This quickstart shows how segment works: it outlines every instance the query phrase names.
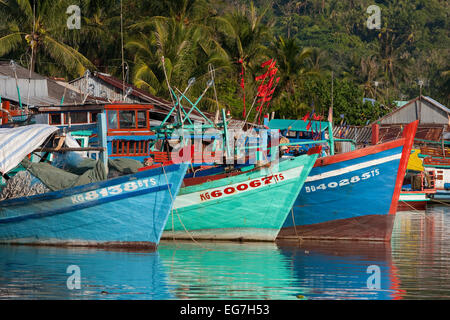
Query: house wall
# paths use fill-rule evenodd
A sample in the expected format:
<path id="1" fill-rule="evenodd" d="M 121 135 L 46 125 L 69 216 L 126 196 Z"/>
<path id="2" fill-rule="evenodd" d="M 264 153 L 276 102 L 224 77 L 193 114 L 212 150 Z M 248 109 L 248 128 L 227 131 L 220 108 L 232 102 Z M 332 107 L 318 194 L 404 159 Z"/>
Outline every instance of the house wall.
<path id="1" fill-rule="evenodd" d="M 103 98 L 105 97 L 112 102 L 115 101 L 122 101 L 123 96 L 121 91 L 113 86 L 97 78 L 89 77 L 88 79 L 82 78 L 76 80 L 70 83 L 72 85 L 82 92 L 88 93 L 92 96 Z M 138 98 L 131 96 L 125 98 L 125 102 L 130 103 L 142 103 L 143 101 Z"/>

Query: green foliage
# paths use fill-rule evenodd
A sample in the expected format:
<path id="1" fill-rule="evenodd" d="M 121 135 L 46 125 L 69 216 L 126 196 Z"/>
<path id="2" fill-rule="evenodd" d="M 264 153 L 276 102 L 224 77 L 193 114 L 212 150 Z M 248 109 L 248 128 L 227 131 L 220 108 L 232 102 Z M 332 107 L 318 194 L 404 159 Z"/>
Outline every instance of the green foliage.
<path id="1" fill-rule="evenodd" d="M 61 76 L 57 69 L 64 68 L 68 74 L 75 75 L 80 75 L 84 73 L 86 67 L 92 66 L 92 64 L 88 59 L 78 52 L 77 48 L 73 46 L 67 36 L 66 23 L 66 10 L 72 3 L 69 1 L 56 1 L 44 0 L 35 2 L 23 0 L 6 0 L 0 2 L 0 16 L 2 16 L 2 21 L 0 24 L 0 57 L 7 57 L 14 58 L 22 63 L 27 65 L 30 69 L 46 74 L 51 72 L 53 76 Z"/>
<path id="2" fill-rule="evenodd" d="M 191 76 L 198 80 L 188 93 L 195 100 L 202 92 L 211 76 L 209 66 L 214 66 L 219 107 L 229 109 L 234 118 L 242 118 L 244 92 L 240 86 L 241 58 L 245 69 L 245 95 L 247 112 L 253 103 L 258 84 L 254 78 L 263 72 L 261 63 L 271 58 L 277 59 L 279 81 L 268 111 L 276 111 L 277 117 L 298 118 L 310 111 L 313 104 L 317 113 L 326 116 L 331 103 L 331 71 L 334 75 L 333 102 L 335 119 L 340 121 L 339 114 L 344 114 L 347 123 L 361 125 L 378 118 L 390 110 L 394 100 L 409 100 L 419 95 L 418 79 L 424 80 L 423 94 L 431 96 L 445 105 L 450 106 L 449 26 L 449 1 L 431 0 L 326 0 L 121 0 L 76 0 L 36 1 L 36 12 L 33 20 L 33 0 L 0 0 L 0 59 L 14 59 L 26 67 L 35 65 L 36 71 L 51 76 L 78 77 L 86 68 L 110 73 L 121 79 L 123 76 L 138 87 L 170 100 L 162 59 L 171 87 L 183 90 Z M 67 18 L 66 9 L 71 4 L 79 5 L 82 13 L 82 26 L 80 30 L 68 30 L 65 23 Z M 374 4 L 381 8 L 381 29 L 368 30 L 366 23 L 368 18 L 367 7 Z M 199 107 L 212 112 L 217 110 L 216 97 L 210 89 Z M 130 68 L 122 75 L 122 37 L 124 44 L 124 63 Z M 362 104 L 363 98 L 372 98 L 378 102 Z M 248 119 L 253 121 L 255 109 Z M 121 12 L 124 29 L 121 33 Z"/>

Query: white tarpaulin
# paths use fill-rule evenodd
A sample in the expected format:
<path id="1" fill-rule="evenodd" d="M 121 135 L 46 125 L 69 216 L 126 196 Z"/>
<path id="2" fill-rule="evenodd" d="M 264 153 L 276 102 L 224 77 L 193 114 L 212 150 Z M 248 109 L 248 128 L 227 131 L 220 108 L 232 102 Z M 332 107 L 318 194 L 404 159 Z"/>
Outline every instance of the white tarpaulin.
<path id="1" fill-rule="evenodd" d="M 53 133 L 58 130 L 58 127 L 42 124 L 36 124 L 32 125 L 13 128 L 0 128 L 0 173 L 4 174 L 15 168 L 27 155 L 36 149 Z"/>

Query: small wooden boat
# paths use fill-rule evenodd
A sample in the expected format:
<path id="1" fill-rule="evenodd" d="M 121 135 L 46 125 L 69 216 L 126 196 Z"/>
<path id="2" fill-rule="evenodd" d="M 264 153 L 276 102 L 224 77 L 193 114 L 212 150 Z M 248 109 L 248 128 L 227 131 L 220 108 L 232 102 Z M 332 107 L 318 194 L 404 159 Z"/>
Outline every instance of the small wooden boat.
<path id="1" fill-rule="evenodd" d="M 279 163 L 278 166 L 263 167 L 243 172 L 239 174 L 206 182 L 200 179 L 200 183 L 181 188 L 174 205 L 174 212 L 168 221 L 163 234 L 164 239 L 193 239 L 271 241 L 275 239 L 310 171 L 317 158 L 317 154 L 296 157 Z"/>
<path id="2" fill-rule="evenodd" d="M 423 158 L 423 165 L 426 172 L 431 172 L 435 173 L 436 177 L 436 190 L 444 190 L 449 189 L 450 185 L 450 158 L 435 158 L 431 156 Z"/>
<path id="3" fill-rule="evenodd" d="M 422 210 L 426 210 L 427 204 L 431 200 L 429 195 L 435 194 L 436 190 L 434 192 L 408 191 L 401 191 L 399 198 L 398 206 L 397 211 L 407 211 Z"/>
<path id="4" fill-rule="evenodd" d="M 435 177 L 433 173 L 428 172 L 428 173 L 421 171 L 421 172 L 410 174 L 412 173 L 408 172 L 405 178 L 404 182 L 410 182 L 410 184 L 403 185 L 399 198 L 397 211 L 403 211 L 426 210 L 427 204 L 433 197 L 437 190 L 435 184 Z"/>

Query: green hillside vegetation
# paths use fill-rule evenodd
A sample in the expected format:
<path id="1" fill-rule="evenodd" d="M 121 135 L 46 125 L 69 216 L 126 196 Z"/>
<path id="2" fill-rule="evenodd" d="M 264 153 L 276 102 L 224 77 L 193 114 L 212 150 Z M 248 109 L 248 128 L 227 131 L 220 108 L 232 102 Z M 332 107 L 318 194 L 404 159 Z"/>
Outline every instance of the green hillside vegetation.
<path id="1" fill-rule="evenodd" d="M 44 75 L 71 79 L 83 75 L 86 69 L 110 73 L 156 95 L 169 99 L 169 95 L 162 60 L 171 86 L 183 90 L 190 78 L 195 77 L 197 82 L 188 95 L 198 97 L 211 77 L 209 67 L 214 66 L 215 83 L 220 106 L 230 110 L 234 118 L 242 118 L 243 104 L 243 91 L 240 85 L 241 59 L 245 70 L 245 97 L 248 111 L 257 90 L 256 76 L 264 72 L 260 64 L 274 57 L 277 62 L 279 80 L 267 111 L 275 111 L 278 118 L 300 118 L 313 108 L 317 114 L 326 115 L 333 100 L 335 121 L 344 113 L 347 124 L 362 125 L 374 120 L 395 108 L 394 101 L 411 99 L 419 95 L 419 81 L 423 82 L 422 93 L 450 106 L 449 23 L 449 2 L 444 0 L 306 0 L 302 1 L 274 0 L 235 1 L 229 0 L 122 0 L 122 7 L 120 0 L 39 0 L 34 7 L 33 0 L 0 0 L 0 60 L 13 59 L 22 65 Z M 81 9 L 81 29 L 67 29 L 67 7 L 77 4 Z M 369 29 L 367 8 L 372 4 L 380 8 L 381 24 L 379 29 Z M 209 90 L 200 108 L 213 112 L 217 108 L 214 91 Z M 362 102 L 364 97 L 377 100 L 375 104 Z M 123 19 L 123 32 L 121 32 L 121 12 Z M 124 61 L 122 65 L 122 35 Z M 333 98 L 331 92 L 333 78 Z M 254 118 L 254 110 L 249 119 Z"/>

